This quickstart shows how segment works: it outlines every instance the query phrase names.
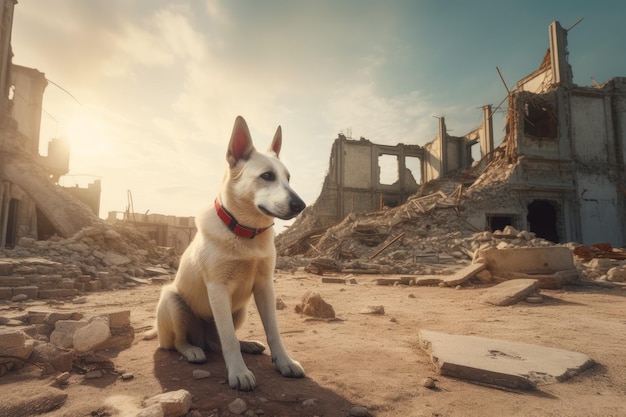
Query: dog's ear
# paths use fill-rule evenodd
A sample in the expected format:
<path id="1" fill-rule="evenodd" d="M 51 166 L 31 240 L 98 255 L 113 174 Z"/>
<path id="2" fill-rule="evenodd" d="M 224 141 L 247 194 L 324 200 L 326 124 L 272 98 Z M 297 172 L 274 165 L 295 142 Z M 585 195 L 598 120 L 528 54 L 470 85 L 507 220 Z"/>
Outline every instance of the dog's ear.
<path id="1" fill-rule="evenodd" d="M 247 160 L 255 149 L 251 137 L 248 127 L 243 117 L 237 116 L 234 125 L 226 157 L 230 167 L 234 167 L 239 160 Z"/>
<path id="2" fill-rule="evenodd" d="M 278 157 L 281 149 L 282 143 L 282 129 L 280 125 L 279 125 L 277 129 L 269 149 L 268 151 L 271 152 L 275 153 L 276 157 Z"/>

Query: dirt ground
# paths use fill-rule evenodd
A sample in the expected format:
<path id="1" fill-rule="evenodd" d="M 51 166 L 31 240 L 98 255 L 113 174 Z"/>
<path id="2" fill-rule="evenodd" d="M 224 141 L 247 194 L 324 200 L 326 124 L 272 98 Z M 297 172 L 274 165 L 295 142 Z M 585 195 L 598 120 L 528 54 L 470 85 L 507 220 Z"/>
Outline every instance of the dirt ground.
<path id="1" fill-rule="evenodd" d="M 303 379 L 285 379 L 274 369 L 267 351 L 261 355 L 245 355 L 244 360 L 256 376 L 259 386 L 254 392 L 238 392 L 228 388 L 224 363 L 220 354 L 211 354 L 207 363 L 198 365 L 185 362 L 177 352 L 158 350 L 156 340 L 143 341 L 140 336 L 152 323 L 160 285 L 145 285 L 131 289 L 88 294 L 86 304 L 29 302 L 22 303 L 20 308 L 27 310 L 81 311 L 87 315 L 129 309 L 136 336 L 131 348 L 109 353 L 116 370 L 96 379 L 86 379 L 79 373 L 73 373 L 63 392 L 69 396 L 63 407 L 44 415 L 51 417 L 105 416 L 134 416 L 141 408 L 142 399 L 167 391 L 186 389 L 194 395 L 190 417 L 231 416 L 228 405 L 237 398 L 243 399 L 251 410 L 265 416 L 347 416 L 354 405 L 366 407 L 373 416 L 626 416 L 626 288 L 569 287 L 563 290 L 542 290 L 545 300 L 542 304 L 519 303 L 505 308 L 482 304 L 477 299 L 486 289 L 470 285 L 458 289 L 433 287 L 378 286 L 373 283 L 377 276 L 356 276 L 357 284 L 325 284 L 319 277 L 302 272 L 282 273 L 275 276 L 276 293 L 287 306 L 278 315 L 283 340 L 293 358 L 301 362 L 308 375 Z M 517 392 L 489 387 L 438 375 L 429 357 L 418 345 L 419 329 L 496 338 L 576 351 L 587 354 L 597 362 L 596 366 L 565 382 L 541 386 L 535 391 Z M 52 377 L 39 377 L 39 369 L 30 366 L 0 378 L 0 392 L 35 398 Z M 307 290 L 318 292 L 334 307 L 339 321 L 313 320 L 295 313 L 293 309 Z M 239 332 L 240 338 L 266 341 L 257 311 L 251 305 L 247 322 Z M 385 315 L 367 315 L 359 312 L 372 305 L 384 305 Z M 196 380 L 191 376 L 194 369 L 210 370 L 212 377 Z M 427 376 L 436 379 L 435 389 L 425 388 L 420 382 Z M 133 373 L 133 379 L 121 380 L 119 372 Z M 14 304 L 0 306 L 0 310 L 16 309 Z"/>

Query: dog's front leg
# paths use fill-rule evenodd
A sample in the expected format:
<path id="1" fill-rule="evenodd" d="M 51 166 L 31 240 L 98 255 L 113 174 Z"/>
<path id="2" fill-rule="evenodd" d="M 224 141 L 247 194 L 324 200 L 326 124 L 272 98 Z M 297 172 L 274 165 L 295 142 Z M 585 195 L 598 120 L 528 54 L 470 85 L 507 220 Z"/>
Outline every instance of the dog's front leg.
<path id="1" fill-rule="evenodd" d="M 228 373 L 229 386 L 234 389 L 245 391 L 253 390 L 256 386 L 256 381 L 253 373 L 249 371 L 244 362 L 241 354 L 239 341 L 237 338 L 232 317 L 232 313 L 230 295 L 226 286 L 222 283 L 208 283 L 207 288 L 210 304 L 213 316 L 219 336 L 223 354 Z"/>
<path id="2" fill-rule="evenodd" d="M 254 290 L 255 301 L 266 333 L 268 345 L 269 345 L 273 362 L 278 370 L 283 376 L 300 378 L 306 375 L 301 365 L 296 361 L 290 358 L 282 342 L 279 332 L 276 315 L 276 301 L 271 274 L 265 281 L 257 285 Z"/>

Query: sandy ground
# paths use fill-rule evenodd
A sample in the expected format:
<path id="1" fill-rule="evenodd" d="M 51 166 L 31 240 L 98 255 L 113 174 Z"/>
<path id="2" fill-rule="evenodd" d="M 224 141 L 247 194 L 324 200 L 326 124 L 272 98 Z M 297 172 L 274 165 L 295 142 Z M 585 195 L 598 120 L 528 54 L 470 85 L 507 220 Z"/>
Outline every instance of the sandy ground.
<path id="1" fill-rule="evenodd" d="M 323 284 L 318 276 L 298 272 L 277 274 L 275 278 L 276 293 L 288 307 L 278 313 L 283 340 L 293 358 L 301 362 L 308 375 L 303 379 L 284 379 L 273 367 L 268 353 L 244 356 L 247 365 L 255 373 L 259 387 L 253 392 L 238 392 L 229 388 L 225 381 L 226 372 L 221 354 L 211 354 L 207 363 L 199 365 L 184 362 L 177 353 L 158 349 L 156 340 L 142 341 L 141 333 L 151 326 L 160 285 L 147 285 L 127 290 L 89 294 L 87 304 L 66 303 L 47 305 L 40 302 L 23 303 L 21 308 L 84 312 L 88 316 L 96 313 L 129 309 L 137 337 L 130 348 L 117 352 L 108 352 L 117 372 L 133 373 L 134 379 L 124 381 L 113 371 L 97 379 L 86 379 L 79 373 L 73 373 L 64 391 L 69 397 L 62 407 L 45 415 L 50 417 L 105 416 L 135 416 L 143 399 L 168 390 L 187 389 L 194 397 L 190 416 L 231 416 L 227 405 L 237 398 L 243 399 L 254 412 L 267 416 L 347 416 L 354 405 L 366 407 L 373 416 L 626 416 L 626 290 L 622 287 L 611 289 L 572 287 L 562 290 L 541 290 L 546 300 L 543 304 L 520 303 L 510 307 L 494 307 L 477 301 L 486 288 L 469 285 L 459 289 L 431 287 L 378 286 L 373 283 L 375 276 L 357 276 L 357 285 Z M 417 338 L 420 329 L 504 339 L 582 352 L 598 362 L 595 367 L 565 382 L 541 386 L 536 391 L 516 392 L 479 385 L 438 375 L 428 355 L 420 349 Z M 38 369 L 31 366 L 0 379 L 0 392 L 29 397 L 50 381 L 51 377 L 40 378 Z M 307 289 L 317 292 L 333 306 L 340 321 L 313 320 L 295 313 L 293 309 Z M 265 340 L 258 312 L 251 306 L 247 322 L 239 331 L 240 338 Z M 359 314 L 363 309 L 375 305 L 384 305 L 385 315 Z M 191 376 L 194 369 L 209 370 L 211 378 L 196 380 Z M 421 382 L 427 376 L 437 380 L 435 389 L 424 388 Z"/>

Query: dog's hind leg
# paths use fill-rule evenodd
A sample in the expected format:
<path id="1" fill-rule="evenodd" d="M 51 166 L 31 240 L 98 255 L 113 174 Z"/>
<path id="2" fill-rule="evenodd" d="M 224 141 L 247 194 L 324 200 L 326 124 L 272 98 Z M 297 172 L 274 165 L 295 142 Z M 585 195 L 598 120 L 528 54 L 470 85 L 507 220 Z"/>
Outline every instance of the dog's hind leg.
<path id="1" fill-rule="evenodd" d="M 165 290 L 162 296 L 157 309 L 157 333 L 159 340 L 159 346 L 164 349 L 172 349 L 174 348 L 186 358 L 188 362 L 197 363 L 201 363 L 206 361 L 206 356 L 202 348 L 190 344 L 188 340 L 188 334 L 195 321 L 193 315 L 184 301 L 177 292 Z"/>
<path id="2" fill-rule="evenodd" d="M 260 354 L 267 348 L 263 344 L 257 341 L 249 341 L 239 340 L 241 352 L 249 354 Z M 235 329 L 238 329 L 245 319 L 246 313 L 246 308 L 245 306 L 240 309 L 234 312 L 232 316 Z"/>

